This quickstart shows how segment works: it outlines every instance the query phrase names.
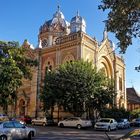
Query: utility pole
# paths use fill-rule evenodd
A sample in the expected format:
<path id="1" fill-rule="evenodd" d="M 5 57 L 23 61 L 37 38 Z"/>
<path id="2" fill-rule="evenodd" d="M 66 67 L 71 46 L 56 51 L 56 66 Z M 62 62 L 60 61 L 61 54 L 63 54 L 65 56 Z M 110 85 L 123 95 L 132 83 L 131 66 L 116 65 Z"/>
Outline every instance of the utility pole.
<path id="1" fill-rule="evenodd" d="M 40 75 L 41 77 L 40 72 L 40 59 L 41 61 L 40 56 L 40 49 L 38 49 L 38 61 L 37 74 L 37 86 L 36 99 L 36 104 L 35 117 L 36 119 L 38 116 L 38 111 L 39 107 L 38 109 L 39 104 L 39 100 L 40 90 L 40 77 L 41 79 Z"/>

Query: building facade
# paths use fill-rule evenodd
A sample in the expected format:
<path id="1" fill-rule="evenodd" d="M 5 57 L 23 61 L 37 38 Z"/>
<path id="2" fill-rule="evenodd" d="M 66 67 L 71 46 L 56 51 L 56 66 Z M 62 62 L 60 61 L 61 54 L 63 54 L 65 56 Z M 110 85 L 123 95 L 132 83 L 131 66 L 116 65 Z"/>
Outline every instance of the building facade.
<path id="1" fill-rule="evenodd" d="M 134 87 L 130 88 L 126 88 L 127 102 L 127 107 L 128 111 L 132 111 L 136 109 L 139 109 L 140 107 L 140 97 L 137 92 L 134 88 Z"/>
<path id="2" fill-rule="evenodd" d="M 39 41 L 38 48 L 32 49 L 31 45 L 26 40 L 23 44 L 23 46 L 29 48 L 29 54 L 33 57 L 38 59 L 39 63 L 38 68 L 34 68 L 32 72 L 33 72 L 33 77 L 31 81 L 27 80 L 23 82 L 23 86 L 18 90 L 18 99 L 16 105 L 16 109 L 15 111 L 17 115 L 26 115 L 35 116 L 40 114 L 41 110 L 41 104 L 39 100 L 40 87 L 44 78 L 45 70 L 47 66 L 50 69 L 54 69 L 63 63 L 68 61 L 79 60 L 81 59 L 91 61 L 93 64 L 93 66 L 96 66 L 98 70 L 103 69 L 108 77 L 115 79 L 114 85 L 115 83 L 115 91 L 117 92 L 117 96 L 114 102 L 117 107 L 126 107 L 126 102 L 125 79 L 125 67 L 124 60 L 120 57 L 115 54 L 114 46 L 112 42 L 108 38 L 106 29 L 103 33 L 103 39 L 100 43 L 94 38 L 93 38 L 86 33 L 86 22 L 78 13 L 72 18 L 70 22 L 66 21 L 64 16 L 59 7 L 56 11 L 51 19 L 47 21 L 40 27 L 39 32 L 38 39 Z"/>

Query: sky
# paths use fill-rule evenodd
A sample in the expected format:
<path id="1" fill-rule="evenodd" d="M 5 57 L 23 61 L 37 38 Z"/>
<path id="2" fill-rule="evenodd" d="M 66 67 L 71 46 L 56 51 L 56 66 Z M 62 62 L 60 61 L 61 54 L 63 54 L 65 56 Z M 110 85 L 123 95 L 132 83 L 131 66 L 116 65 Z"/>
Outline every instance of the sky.
<path id="1" fill-rule="evenodd" d="M 53 15 L 57 10 L 57 6 L 60 5 L 60 9 L 64 15 L 66 20 L 70 22 L 70 21 L 76 14 L 78 10 L 80 15 L 81 16 L 85 19 L 86 23 L 86 33 L 92 37 L 95 37 L 100 42 L 103 38 L 103 33 L 105 26 L 104 22 L 102 21 L 106 20 L 107 16 L 107 12 L 108 11 L 104 12 L 103 11 L 98 9 L 98 5 L 100 4 L 101 0 L 0 0 L 0 40 L 7 41 L 18 41 L 21 45 L 26 38 L 31 44 L 33 44 L 36 48 L 38 44 L 38 35 L 40 26 L 44 24 L 45 21 L 50 20 L 53 16 Z M 126 87 L 134 87 L 139 94 L 140 92 L 140 73 L 135 70 L 135 67 L 140 65 L 140 40 L 136 39 L 133 39 L 133 45 L 129 46 L 125 54 L 119 54 L 119 49 L 117 49 L 117 54 L 121 55 L 124 57 L 126 68 Z M 116 45 L 118 40 L 116 39 L 114 34 L 110 33 L 108 33 L 109 40 L 110 38 Z"/>

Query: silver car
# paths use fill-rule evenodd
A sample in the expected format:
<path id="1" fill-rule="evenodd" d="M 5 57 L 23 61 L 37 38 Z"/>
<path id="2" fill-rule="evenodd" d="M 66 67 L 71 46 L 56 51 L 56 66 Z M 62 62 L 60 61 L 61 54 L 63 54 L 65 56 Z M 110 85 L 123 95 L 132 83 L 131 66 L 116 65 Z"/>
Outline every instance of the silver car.
<path id="1" fill-rule="evenodd" d="M 92 124 L 90 120 L 88 120 L 78 117 L 72 117 L 67 119 L 66 119 L 62 121 L 59 121 L 58 126 L 63 127 L 78 127 L 76 128 L 80 129 L 84 127 L 92 127 Z"/>
<path id="2" fill-rule="evenodd" d="M 118 124 L 118 128 L 122 129 L 121 128 L 123 129 L 126 128 L 130 128 L 130 121 L 129 123 L 128 119 L 119 119 L 117 120 Z"/>
<path id="3" fill-rule="evenodd" d="M 34 137 L 36 134 L 36 130 L 33 128 L 28 127 L 23 124 L 19 123 L 21 122 L 15 121 L 4 121 L 6 122 L 2 122 L 0 125 L 0 133 L 4 134 L 4 135 L 3 137 L 1 136 L 3 139 L 1 140 L 7 140 L 9 135 L 10 135 L 11 139 L 11 140 L 15 139 L 13 140 L 26 139 L 31 140 L 33 136 Z"/>
<path id="4" fill-rule="evenodd" d="M 46 126 L 47 124 L 47 119 L 44 117 L 40 118 L 38 118 L 32 119 L 31 123 L 33 124 L 31 125 L 41 125 Z"/>
<path id="5" fill-rule="evenodd" d="M 109 131 L 112 130 L 116 130 L 118 125 L 118 124 L 115 119 L 111 118 L 102 118 L 96 122 L 94 127 L 96 131 L 97 130 L 105 130 Z"/>

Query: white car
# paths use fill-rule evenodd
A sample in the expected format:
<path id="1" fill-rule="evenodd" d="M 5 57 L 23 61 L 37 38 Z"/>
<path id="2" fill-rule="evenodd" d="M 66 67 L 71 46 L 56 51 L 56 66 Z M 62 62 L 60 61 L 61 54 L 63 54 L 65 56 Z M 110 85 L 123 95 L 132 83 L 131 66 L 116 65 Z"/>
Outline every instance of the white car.
<path id="1" fill-rule="evenodd" d="M 33 125 L 41 125 L 46 126 L 47 124 L 47 119 L 44 117 L 39 118 L 32 119 L 32 121 L 31 121 Z"/>
<path id="2" fill-rule="evenodd" d="M 19 123 L 21 122 L 15 121 L 4 121 L 6 122 L 2 122 L 0 125 L 0 134 L 1 132 L 0 138 L 3 140 L 9 140 L 8 136 L 9 137 L 10 135 L 10 140 L 15 140 L 26 139 L 31 140 L 33 136 L 34 137 L 36 134 L 36 130 L 33 128 L 28 127 L 23 124 Z"/>
<path id="3" fill-rule="evenodd" d="M 71 117 L 62 121 L 59 121 L 58 126 L 63 127 L 77 127 L 79 129 L 86 127 L 92 127 L 92 124 L 90 120 L 88 120 L 78 117 Z"/>
<path id="4" fill-rule="evenodd" d="M 118 125 L 118 124 L 116 120 L 112 118 L 101 118 L 100 120 L 96 122 L 94 127 L 96 131 L 97 130 L 107 130 L 105 131 L 116 130 Z"/>

